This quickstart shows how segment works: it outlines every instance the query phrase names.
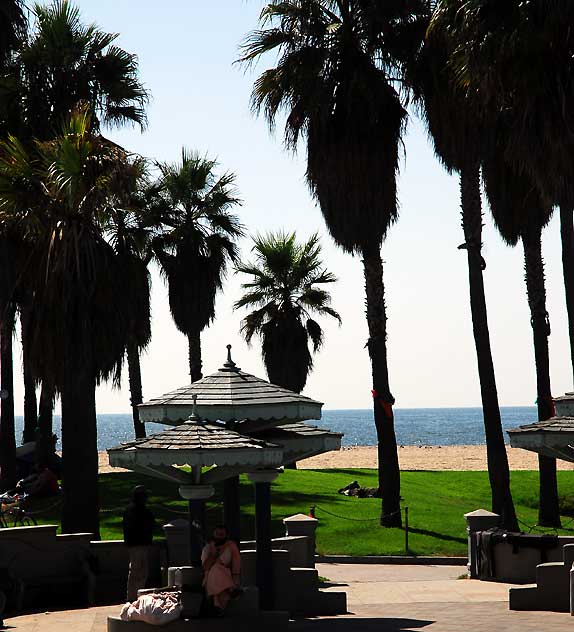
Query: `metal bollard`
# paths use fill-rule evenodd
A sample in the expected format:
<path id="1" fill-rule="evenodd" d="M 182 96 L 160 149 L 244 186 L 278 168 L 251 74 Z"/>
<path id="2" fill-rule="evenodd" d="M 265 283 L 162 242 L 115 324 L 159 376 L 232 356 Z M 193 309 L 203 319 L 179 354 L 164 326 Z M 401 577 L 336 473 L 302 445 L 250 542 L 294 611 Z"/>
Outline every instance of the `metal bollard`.
<path id="1" fill-rule="evenodd" d="M 409 555 L 409 509 L 407 505 L 404 509 L 405 513 L 405 555 Z"/>

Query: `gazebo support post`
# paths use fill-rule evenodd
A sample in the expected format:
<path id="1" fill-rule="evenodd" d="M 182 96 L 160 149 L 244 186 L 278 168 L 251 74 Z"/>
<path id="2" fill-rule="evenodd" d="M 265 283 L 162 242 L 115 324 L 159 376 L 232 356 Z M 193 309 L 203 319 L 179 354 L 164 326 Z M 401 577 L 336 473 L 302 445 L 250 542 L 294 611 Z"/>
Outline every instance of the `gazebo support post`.
<path id="1" fill-rule="evenodd" d="M 271 532 L 271 483 L 278 477 L 278 470 L 262 470 L 249 474 L 249 478 L 255 485 L 256 535 L 256 583 L 259 590 L 260 600 L 260 607 L 265 610 L 271 610 L 274 606 L 274 586 Z"/>
<path id="2" fill-rule="evenodd" d="M 204 545 L 205 537 L 205 500 L 188 500 L 188 510 L 190 530 L 190 551 L 189 562 L 190 566 L 201 566 L 201 553 Z"/>
<path id="3" fill-rule="evenodd" d="M 190 544 L 189 557 L 189 562 L 190 566 L 201 566 L 201 554 L 204 543 L 205 517 L 205 501 L 209 498 L 213 496 L 215 489 L 210 485 L 180 485 L 179 490 L 181 496 L 188 501 L 189 529 Z"/>
<path id="4" fill-rule="evenodd" d="M 224 521 L 229 530 L 230 539 L 234 541 L 239 545 L 241 536 L 240 525 L 241 512 L 240 505 L 240 481 L 239 476 L 233 476 L 223 481 L 224 491 Z"/>

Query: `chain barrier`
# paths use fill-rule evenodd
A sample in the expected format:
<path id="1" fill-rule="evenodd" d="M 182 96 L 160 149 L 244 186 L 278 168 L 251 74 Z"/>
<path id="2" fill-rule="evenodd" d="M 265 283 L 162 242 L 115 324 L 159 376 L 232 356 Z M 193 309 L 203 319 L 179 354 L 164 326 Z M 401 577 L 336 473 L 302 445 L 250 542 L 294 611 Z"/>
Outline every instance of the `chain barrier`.
<path id="1" fill-rule="evenodd" d="M 188 516 L 189 512 L 188 510 L 182 511 L 183 510 L 172 509 L 171 507 L 163 505 L 151 505 L 150 508 L 154 509 L 158 512 L 161 511 L 177 515 Z M 100 513 L 108 513 L 121 512 L 125 511 L 125 505 L 120 507 L 108 508 L 106 509 L 100 508 Z M 220 509 L 223 505 L 223 503 L 219 503 L 210 507 L 206 507 L 206 512 L 208 512 L 216 509 Z"/>
<path id="2" fill-rule="evenodd" d="M 379 516 L 375 518 L 351 518 L 353 517 L 339 515 L 329 511 L 320 506 L 316 505 L 313 507 L 326 514 L 339 519 L 351 521 L 356 522 L 367 522 L 380 521 L 391 517 L 401 513 L 402 509 L 396 511 L 389 514 L 383 516 Z"/>
<path id="3" fill-rule="evenodd" d="M 63 504 L 63 499 L 59 499 L 59 500 L 47 507 L 33 511 L 23 509 L 26 515 L 31 516 L 38 515 L 43 513 L 47 513 L 60 506 Z"/>
<path id="4" fill-rule="evenodd" d="M 528 533 L 531 533 L 535 530 L 541 531 L 543 535 L 546 534 L 556 534 L 557 536 L 559 530 L 563 530 L 570 524 L 574 523 L 574 518 L 571 519 L 564 524 L 560 528 L 552 527 L 543 527 L 537 524 L 533 525 L 530 525 L 521 520 L 517 518 L 518 523 L 528 529 Z"/>

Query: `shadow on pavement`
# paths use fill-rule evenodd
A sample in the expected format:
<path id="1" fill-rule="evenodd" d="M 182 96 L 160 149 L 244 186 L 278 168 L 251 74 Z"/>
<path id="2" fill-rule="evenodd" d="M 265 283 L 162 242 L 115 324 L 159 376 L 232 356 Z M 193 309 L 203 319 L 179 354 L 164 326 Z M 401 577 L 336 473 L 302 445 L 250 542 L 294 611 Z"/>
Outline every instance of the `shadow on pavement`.
<path id="1" fill-rule="evenodd" d="M 304 619 L 291 622 L 289 628 L 291 632 L 406 632 L 429 626 L 436 621 L 402 618 L 387 617 L 373 618 L 348 618 L 341 619 Z"/>

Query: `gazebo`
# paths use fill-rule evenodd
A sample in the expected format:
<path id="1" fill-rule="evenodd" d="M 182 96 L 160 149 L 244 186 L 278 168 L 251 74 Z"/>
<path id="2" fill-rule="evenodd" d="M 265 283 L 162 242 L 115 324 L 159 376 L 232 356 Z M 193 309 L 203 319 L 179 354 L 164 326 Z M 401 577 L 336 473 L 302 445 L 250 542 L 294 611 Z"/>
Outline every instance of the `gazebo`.
<path id="1" fill-rule="evenodd" d="M 511 446 L 533 451 L 539 454 L 568 461 L 574 462 L 574 393 L 566 393 L 565 395 L 554 399 L 555 414 L 547 420 L 521 426 L 508 431 Z"/>
<path id="2" fill-rule="evenodd" d="M 273 602 L 271 539 L 271 484 L 280 473 L 280 467 L 304 458 L 340 448 L 342 435 L 302 423 L 308 419 L 320 419 L 322 403 L 272 384 L 242 371 L 231 359 L 231 345 L 227 345 L 227 361 L 217 372 L 198 381 L 140 405 L 140 418 L 145 422 L 164 423 L 175 427 L 147 438 L 130 442 L 109 450 L 110 464 L 177 482 L 181 496 L 189 500 L 190 520 L 200 528 L 192 530 L 192 548 L 196 555 L 202 535 L 205 500 L 214 495 L 213 483 L 222 482 L 224 491 L 224 518 L 233 539 L 240 541 L 240 516 L 239 475 L 246 472 L 255 486 L 257 565 L 257 580 L 263 606 L 268 606 Z M 185 464 L 192 468 L 189 474 L 177 467 Z"/>

